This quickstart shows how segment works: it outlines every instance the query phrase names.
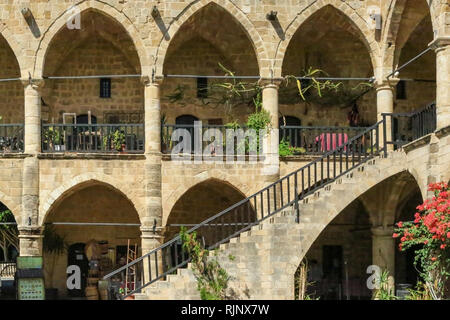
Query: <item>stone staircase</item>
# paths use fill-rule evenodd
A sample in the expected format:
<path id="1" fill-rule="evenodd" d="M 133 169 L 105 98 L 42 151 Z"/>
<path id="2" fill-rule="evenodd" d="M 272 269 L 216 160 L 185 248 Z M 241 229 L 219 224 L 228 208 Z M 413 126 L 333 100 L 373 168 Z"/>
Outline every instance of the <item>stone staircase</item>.
<path id="1" fill-rule="evenodd" d="M 224 244 L 220 245 L 217 258 L 222 267 L 227 271 L 231 278 L 229 284 L 230 293 L 236 299 L 294 299 L 294 273 L 307 251 L 324 228 L 346 207 L 358 197 L 383 180 L 405 170 L 406 156 L 403 151 L 392 151 L 385 157 L 377 157 L 368 161 L 341 177 L 300 201 L 300 223 L 296 223 L 296 214 L 294 208 L 287 208 L 262 222 Z M 176 275 L 168 275 L 165 280 L 158 281 L 146 288 L 144 293 L 134 295 L 137 300 L 163 300 L 167 299 L 188 300 L 195 300 L 200 299 L 196 281 L 189 264 L 188 268 L 178 269 Z"/>

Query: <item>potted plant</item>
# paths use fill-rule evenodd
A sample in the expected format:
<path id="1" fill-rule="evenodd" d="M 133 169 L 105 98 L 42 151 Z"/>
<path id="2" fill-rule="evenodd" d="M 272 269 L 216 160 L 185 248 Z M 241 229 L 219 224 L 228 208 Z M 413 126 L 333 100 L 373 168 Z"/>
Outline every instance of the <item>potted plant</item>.
<path id="1" fill-rule="evenodd" d="M 103 137 L 103 144 L 106 150 L 110 150 L 112 149 L 120 152 L 124 152 L 126 148 L 125 138 L 125 134 L 121 130 L 117 129 L 115 131 Z"/>
<path id="2" fill-rule="evenodd" d="M 47 255 L 52 257 L 51 263 L 46 269 L 48 277 L 46 278 L 50 278 L 50 286 L 46 290 L 46 297 L 51 300 L 56 299 L 58 294 L 58 289 L 53 287 L 53 272 L 56 264 L 57 258 L 65 252 L 67 248 L 67 245 L 64 238 L 57 234 L 54 227 L 51 225 L 45 225 L 43 235 L 43 250 Z"/>

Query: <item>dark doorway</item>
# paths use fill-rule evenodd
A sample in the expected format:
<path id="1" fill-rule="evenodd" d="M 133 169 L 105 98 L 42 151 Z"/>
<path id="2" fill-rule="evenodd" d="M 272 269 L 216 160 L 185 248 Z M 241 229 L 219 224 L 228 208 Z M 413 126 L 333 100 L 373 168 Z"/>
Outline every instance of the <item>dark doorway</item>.
<path id="1" fill-rule="evenodd" d="M 196 117 L 191 115 L 184 115 L 177 117 L 176 120 L 177 129 L 186 129 L 189 133 L 191 137 L 191 151 L 194 151 L 194 143 L 195 139 L 194 134 L 194 122 L 200 120 Z"/>
<path id="2" fill-rule="evenodd" d="M 79 267 L 81 272 L 81 289 L 68 289 L 69 296 L 76 297 L 80 297 L 84 296 L 87 280 L 89 269 L 89 263 L 87 258 L 85 254 L 85 243 L 77 243 L 70 246 L 68 250 L 68 266 L 75 265 Z"/>
<path id="3" fill-rule="evenodd" d="M 325 299 L 340 300 L 342 297 L 343 288 L 342 287 L 343 261 L 343 250 L 342 246 L 323 246 L 323 277 L 324 291 Z"/>
<path id="4" fill-rule="evenodd" d="M 301 126 L 301 121 L 299 118 L 292 116 L 279 117 L 279 127 L 280 131 L 279 136 L 280 141 L 284 140 L 288 142 L 290 146 L 295 147 L 302 147 L 301 138 L 301 128 L 297 128 Z"/>

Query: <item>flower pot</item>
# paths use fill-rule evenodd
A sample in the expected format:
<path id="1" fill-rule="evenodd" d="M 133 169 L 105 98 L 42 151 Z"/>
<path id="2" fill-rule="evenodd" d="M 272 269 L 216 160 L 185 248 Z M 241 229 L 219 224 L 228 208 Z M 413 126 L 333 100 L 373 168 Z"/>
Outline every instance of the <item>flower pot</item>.
<path id="1" fill-rule="evenodd" d="M 134 295 L 132 295 L 127 297 L 123 300 L 135 300 L 135 299 Z"/>

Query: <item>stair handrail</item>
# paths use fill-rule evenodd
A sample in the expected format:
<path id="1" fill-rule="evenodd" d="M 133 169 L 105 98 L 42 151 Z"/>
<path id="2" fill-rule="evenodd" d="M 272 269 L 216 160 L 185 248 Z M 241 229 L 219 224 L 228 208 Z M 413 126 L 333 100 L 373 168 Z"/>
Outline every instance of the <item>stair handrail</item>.
<path id="1" fill-rule="evenodd" d="M 245 227 L 229 234 L 218 241 L 214 241 L 207 249 L 212 249 L 277 213 L 291 206 L 295 207 L 298 223 L 300 216 L 298 205 L 299 201 L 340 177 L 356 167 L 378 155 L 382 152 L 386 153 L 386 139 L 380 139 L 385 129 L 386 117 L 349 140 L 304 166 L 294 171 L 257 192 L 207 219 L 186 231 L 188 233 L 194 232 L 203 227 L 208 227 L 212 221 L 219 219 L 224 220 L 227 214 L 231 215 L 241 207 L 246 206 L 250 208 L 252 199 L 254 202 L 254 221 L 248 221 Z M 185 265 L 189 262 L 189 258 L 182 254 L 181 262 L 176 261 L 178 256 L 176 243 L 180 241 L 180 234 L 130 263 L 119 268 L 103 277 L 105 281 L 135 265 L 142 262 L 142 283 L 133 290 L 125 294 L 124 298 L 142 289 L 173 272 L 180 267 Z M 175 260 L 176 264 L 166 267 L 166 271 L 159 273 L 158 253 L 162 262 L 164 256 L 163 251 L 168 248 L 175 249 L 175 258 L 171 257 L 173 252 L 169 252 L 171 260 Z M 287 182 L 287 192 L 288 201 L 284 202 L 283 197 L 283 182 Z M 333 177 L 330 177 L 330 157 L 334 157 L 333 166 Z M 321 164 L 321 180 L 317 179 L 317 164 Z M 338 175 L 336 168 L 336 156 L 340 157 L 340 169 Z M 327 164 L 328 178 L 324 181 L 324 166 L 325 160 Z M 290 179 L 294 179 L 294 188 L 292 198 L 290 190 Z M 280 189 L 281 202 L 277 205 L 280 200 L 276 195 L 277 185 Z M 346 167 L 344 171 L 342 161 L 344 152 L 346 157 Z M 273 191 L 273 210 L 271 210 L 270 191 Z M 152 264 L 154 264 L 156 277 L 152 278 Z M 314 169 L 314 183 L 311 184 L 312 169 Z M 302 174 L 302 183 L 298 182 L 298 173 Z M 304 177 L 308 171 L 307 189 Z M 264 204 L 267 200 L 267 215 L 264 211 Z M 352 155 L 352 165 L 349 166 L 349 155 Z M 258 198 L 259 196 L 261 208 L 258 213 Z M 369 152 L 365 143 L 370 140 Z M 144 259 L 147 259 L 147 270 L 145 270 Z M 225 224 L 217 222 L 217 224 L 228 226 L 234 223 Z M 147 282 L 145 278 L 145 272 L 149 273 Z M 354 159 L 358 155 L 358 162 Z M 257 213 L 261 214 L 260 219 Z M 267 192 L 267 197 L 263 196 Z M 299 188 L 301 185 L 301 193 Z"/>

